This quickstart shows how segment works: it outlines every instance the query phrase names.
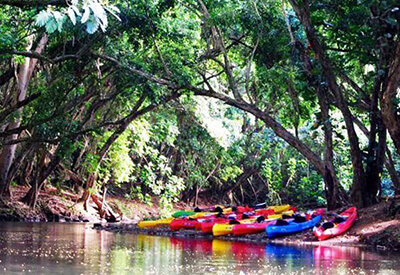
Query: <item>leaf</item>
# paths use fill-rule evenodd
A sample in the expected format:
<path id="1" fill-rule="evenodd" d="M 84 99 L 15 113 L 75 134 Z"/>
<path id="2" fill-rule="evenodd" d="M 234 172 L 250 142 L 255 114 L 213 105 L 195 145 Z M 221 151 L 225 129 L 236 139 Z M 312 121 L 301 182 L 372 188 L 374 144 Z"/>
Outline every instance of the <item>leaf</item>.
<path id="1" fill-rule="evenodd" d="M 75 12 L 78 16 L 82 16 L 81 12 L 79 10 L 76 6 L 71 6 L 71 7 Z"/>
<path id="2" fill-rule="evenodd" d="M 97 20 L 92 17 L 89 21 L 87 21 L 86 27 L 86 31 L 90 34 L 91 34 L 95 33 L 98 29 L 99 28 L 99 24 Z"/>
<path id="3" fill-rule="evenodd" d="M 84 8 L 84 12 L 82 17 L 81 19 L 81 23 L 85 23 L 89 18 L 90 14 L 90 10 L 88 6 L 85 5 L 83 8 Z"/>
<path id="4" fill-rule="evenodd" d="M 69 9 L 68 7 L 68 12 L 67 12 L 69 17 L 71 20 L 74 26 L 76 23 L 76 18 L 74 10 L 70 7 Z"/>
<path id="5" fill-rule="evenodd" d="M 41 27 L 45 26 L 47 22 L 48 22 L 51 17 L 51 14 L 47 11 L 42 10 L 39 14 L 38 14 L 36 18 L 35 23 L 37 26 Z"/>
<path id="6" fill-rule="evenodd" d="M 48 33 L 52 33 L 56 31 L 58 27 L 57 21 L 53 18 L 49 19 L 51 20 L 48 20 L 45 26 L 47 34 Z"/>
<path id="7" fill-rule="evenodd" d="M 105 7 L 106 10 L 110 13 L 116 18 L 120 21 L 121 21 L 120 17 L 115 13 L 119 13 L 119 9 L 117 8 L 115 8 L 117 11 L 114 10 L 114 12 L 112 8 L 111 10 L 111 7 Z"/>
<path id="8" fill-rule="evenodd" d="M 107 6 L 106 9 L 108 10 L 112 10 L 116 13 L 120 13 L 120 10 L 115 6 Z"/>
<path id="9" fill-rule="evenodd" d="M 63 27 L 63 25 L 66 19 L 66 16 L 63 14 L 57 11 L 53 11 L 54 18 L 57 24 L 57 28 L 59 32 L 61 32 Z"/>
<path id="10" fill-rule="evenodd" d="M 106 22 L 99 22 L 100 21 L 97 17 L 96 19 L 98 22 L 100 26 L 100 28 L 101 28 L 103 32 L 105 32 L 108 25 L 107 17 L 105 21 Z"/>
<path id="11" fill-rule="evenodd" d="M 107 16 L 105 10 L 103 8 L 99 3 L 95 2 L 90 5 L 90 7 L 96 17 L 100 19 L 103 24 L 106 22 L 107 22 Z"/>

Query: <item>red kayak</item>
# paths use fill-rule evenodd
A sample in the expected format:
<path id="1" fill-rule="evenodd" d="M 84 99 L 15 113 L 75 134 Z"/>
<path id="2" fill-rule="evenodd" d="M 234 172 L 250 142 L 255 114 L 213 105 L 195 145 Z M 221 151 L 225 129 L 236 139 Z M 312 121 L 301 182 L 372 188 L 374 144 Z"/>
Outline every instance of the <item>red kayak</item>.
<path id="1" fill-rule="evenodd" d="M 247 206 L 238 206 L 234 209 L 233 209 L 236 214 L 241 214 L 249 212 L 254 212 L 254 209 Z"/>
<path id="2" fill-rule="evenodd" d="M 255 223 L 247 224 L 238 224 L 233 227 L 233 235 L 241 235 L 254 234 L 262 232 L 264 232 L 267 226 L 276 222 L 274 221 L 270 221 L 268 222 Z"/>
<path id="3" fill-rule="evenodd" d="M 229 222 L 229 219 L 223 218 L 215 218 L 217 219 L 209 220 L 204 222 L 200 222 L 200 229 L 202 233 L 207 234 L 212 233 L 213 226 L 218 223 L 225 223 Z"/>
<path id="4" fill-rule="evenodd" d="M 170 224 L 170 229 L 173 231 L 177 231 L 181 229 L 193 229 L 197 226 L 195 225 L 199 222 L 197 220 L 185 219 L 174 219 Z"/>
<path id="5" fill-rule="evenodd" d="M 261 210 L 256 210 L 256 212 L 254 212 L 258 215 L 263 216 L 274 215 L 275 213 L 276 212 L 272 209 L 259 209 Z"/>
<path id="6" fill-rule="evenodd" d="M 314 234 L 320 241 L 325 240 L 329 238 L 337 236 L 344 233 L 355 223 L 357 216 L 357 210 L 355 207 L 351 207 L 330 221 L 323 223 L 319 226 L 314 228 Z"/>

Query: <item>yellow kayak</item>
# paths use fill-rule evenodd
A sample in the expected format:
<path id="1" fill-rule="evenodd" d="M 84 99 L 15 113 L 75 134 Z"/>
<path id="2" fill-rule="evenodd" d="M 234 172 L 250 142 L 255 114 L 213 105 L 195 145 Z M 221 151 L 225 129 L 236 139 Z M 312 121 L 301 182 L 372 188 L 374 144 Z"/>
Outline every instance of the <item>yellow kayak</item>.
<path id="1" fill-rule="evenodd" d="M 288 205 L 283 205 L 271 206 L 266 209 L 269 209 L 274 210 L 276 214 L 284 212 L 289 210 L 291 206 L 287 204 Z"/>
<path id="2" fill-rule="evenodd" d="M 138 223 L 138 227 L 141 228 L 150 228 L 160 226 L 166 226 L 170 224 L 174 218 L 165 218 L 167 219 L 152 220 L 146 221 L 142 221 Z"/>
<path id="3" fill-rule="evenodd" d="M 236 224 L 223 223 L 221 224 L 215 224 L 213 227 L 213 235 L 216 236 L 220 236 L 232 234 L 234 225 Z M 282 218 L 282 215 L 290 215 L 290 216 L 294 214 L 294 211 L 290 210 L 283 213 L 278 214 L 268 215 L 266 220 L 273 220 Z M 241 224 L 253 223 L 257 221 L 257 218 L 251 218 L 249 219 L 239 220 L 238 222 Z M 291 207 L 287 208 L 288 209 Z"/>
<path id="4" fill-rule="evenodd" d="M 223 223 L 221 224 L 215 224 L 213 227 L 213 235 L 216 236 L 220 236 L 227 235 L 231 234 L 235 225 L 236 224 Z M 239 223 L 244 224 L 249 223 L 253 223 L 258 219 L 254 218 L 250 218 L 252 219 L 246 219 L 238 221 Z"/>
<path id="5" fill-rule="evenodd" d="M 213 235 L 216 236 L 220 236 L 227 235 L 231 234 L 235 225 L 236 224 L 215 224 L 213 227 Z"/>
<path id="6" fill-rule="evenodd" d="M 286 211 L 282 213 L 278 214 L 268 215 L 266 220 L 270 220 L 281 219 L 282 217 L 282 215 L 286 215 L 291 216 L 295 213 L 294 212 L 293 210 L 289 210 L 291 211 Z"/>

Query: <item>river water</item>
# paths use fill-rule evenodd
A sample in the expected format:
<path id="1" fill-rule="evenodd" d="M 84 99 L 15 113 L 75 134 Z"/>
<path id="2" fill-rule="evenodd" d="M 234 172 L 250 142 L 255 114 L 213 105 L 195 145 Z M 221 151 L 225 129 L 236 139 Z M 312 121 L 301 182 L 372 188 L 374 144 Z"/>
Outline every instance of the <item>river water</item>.
<path id="1" fill-rule="evenodd" d="M 400 274 L 400 255 L 392 254 L 381 254 L 356 247 L 296 246 L 264 245 L 216 240 L 194 240 L 142 235 L 118 234 L 102 231 L 92 230 L 90 224 L 36 223 L 0 223 L 0 274 L 19 274 L 23 273 L 40 274 L 164 274 L 172 275 L 179 274 L 332 274 Z"/>

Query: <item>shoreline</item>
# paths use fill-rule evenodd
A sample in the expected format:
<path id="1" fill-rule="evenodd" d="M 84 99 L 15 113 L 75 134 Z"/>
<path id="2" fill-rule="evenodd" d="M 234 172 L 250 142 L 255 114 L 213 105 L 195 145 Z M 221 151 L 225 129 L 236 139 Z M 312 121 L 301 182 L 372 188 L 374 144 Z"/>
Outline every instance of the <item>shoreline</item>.
<path id="1" fill-rule="evenodd" d="M 240 236 L 231 236 L 233 235 L 215 237 L 211 235 L 204 235 L 203 233 L 193 230 L 181 230 L 173 233 L 168 227 L 142 229 L 137 227 L 135 223 L 103 223 L 95 224 L 94 228 L 98 230 L 105 230 L 117 233 L 131 233 L 151 235 L 182 237 L 196 239 L 216 239 L 236 241 L 242 241 L 252 243 L 270 243 L 281 244 L 304 245 L 317 245 L 338 246 L 342 245 L 351 246 L 364 246 L 387 251 L 400 251 L 400 213 L 390 211 L 393 205 L 400 204 L 400 200 L 398 199 L 391 202 L 385 201 L 369 207 L 358 210 L 358 217 L 356 222 L 345 234 L 323 241 L 318 241 L 311 230 L 300 232 L 296 234 L 270 239 L 267 238 L 267 234 L 263 232 L 262 233 Z"/>
<path id="2" fill-rule="evenodd" d="M 77 203 L 79 196 L 71 194 L 65 191 L 60 194 L 55 187 L 47 186 L 41 193 L 38 207 L 33 209 L 20 202 L 20 198 L 26 193 L 27 188 L 19 187 L 14 189 L 13 200 L 6 202 L 0 198 L 0 221 L 50 222 L 73 223 L 79 223 L 86 222 L 93 223 L 95 228 L 99 230 L 106 230 L 117 233 L 129 233 L 189 238 L 196 239 L 213 239 L 213 235 L 205 235 L 194 230 L 183 230 L 176 232 L 170 231 L 168 227 L 161 228 L 141 229 L 136 226 L 137 222 L 145 218 L 156 219 L 161 211 L 157 200 L 153 197 L 153 205 L 149 206 L 139 201 L 128 200 L 118 196 L 108 196 L 107 202 L 116 212 L 120 213 L 121 221 L 117 223 L 108 223 L 100 217 L 94 205 L 90 204 L 88 209 L 84 209 L 83 203 Z M 336 246 L 343 245 L 370 246 L 381 250 L 400 251 L 400 198 L 394 198 L 390 200 L 384 200 L 377 204 L 359 210 L 356 223 L 345 234 L 320 242 L 316 240 L 311 230 L 275 239 L 268 239 L 265 233 L 240 236 L 221 236 L 216 239 L 260 243 L 293 244 L 321 245 L 319 244 Z M 181 202 L 174 205 L 174 209 L 185 209 L 189 207 Z"/>
<path id="3" fill-rule="evenodd" d="M 93 223 L 93 229 L 98 230 L 102 230 L 114 233 L 127 234 L 138 234 L 154 236 L 173 237 L 196 240 L 222 240 L 226 241 L 265 244 L 292 245 L 321 246 L 330 246 L 335 247 L 343 245 L 350 247 L 360 247 L 376 249 L 378 250 L 395 252 L 399 250 L 364 242 L 358 237 L 345 235 L 323 241 L 312 240 L 313 236 L 312 230 L 309 230 L 293 235 L 271 239 L 268 238 L 266 233 L 262 232 L 262 233 L 240 236 L 235 236 L 231 235 L 214 237 L 212 234 L 206 234 L 193 230 L 188 230 L 172 231 L 165 227 L 146 229 L 138 228 L 136 224 L 130 223 Z"/>

